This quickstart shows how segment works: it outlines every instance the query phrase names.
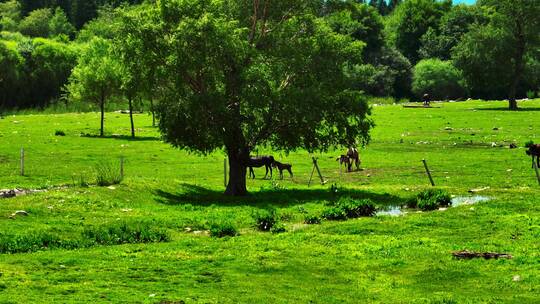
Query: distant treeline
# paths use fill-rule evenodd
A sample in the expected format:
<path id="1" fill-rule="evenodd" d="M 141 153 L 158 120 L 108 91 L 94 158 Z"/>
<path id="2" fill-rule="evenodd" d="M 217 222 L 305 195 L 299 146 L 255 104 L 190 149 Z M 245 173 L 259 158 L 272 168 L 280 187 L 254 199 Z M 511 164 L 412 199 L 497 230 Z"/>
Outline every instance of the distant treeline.
<path id="1" fill-rule="evenodd" d="M 54 9 L 58 7 L 62 8 L 63 10 L 69 18 L 70 22 L 78 29 L 82 28 L 84 24 L 96 17 L 99 8 L 105 5 L 109 5 L 115 7 L 119 6 L 125 3 L 130 4 L 139 4 L 144 0 L 16 0 L 20 5 L 20 9 L 22 17 L 26 16 L 36 9 L 49 8 Z M 0 2 L 14 2 L 11 0 L 0 0 Z"/>
<path id="2" fill-rule="evenodd" d="M 274 5 L 302 6 L 309 10 L 332 31 L 362 43 L 363 47 L 358 56 L 362 58 L 361 64 L 343 66 L 345 71 L 355 84 L 351 89 L 363 91 L 367 95 L 373 96 L 416 99 L 427 92 L 433 99 L 464 99 L 468 98 L 499 99 L 539 96 L 540 86 L 540 7 L 536 1 L 484 0 L 475 5 L 453 5 L 451 0 L 440 1 L 434 0 L 300 0 L 285 3 L 269 2 Z M 64 92 L 75 67 L 80 71 L 88 65 L 81 57 L 106 56 L 117 62 L 121 53 L 117 48 L 119 37 L 161 26 L 147 17 L 142 18 L 125 33 L 119 31 L 127 25 L 125 16 L 155 7 L 156 1 L 132 0 L 0 0 L 0 108 L 43 107 L 60 98 Z M 137 61 L 160 51 L 149 47 L 155 45 L 150 34 L 144 42 L 147 49 L 137 50 Z M 100 38 L 110 51 L 87 55 L 93 50 L 87 46 L 96 38 Z M 250 4 L 252 0 L 230 0 L 230 4 Z M 112 79 L 126 77 L 126 71 L 111 74 Z M 250 10 L 244 10 L 242 18 L 249 18 Z M 115 93 L 122 98 L 122 89 L 118 88 Z M 121 79 L 110 83 L 121 83 Z M 170 5 L 165 1 L 160 5 Z"/>

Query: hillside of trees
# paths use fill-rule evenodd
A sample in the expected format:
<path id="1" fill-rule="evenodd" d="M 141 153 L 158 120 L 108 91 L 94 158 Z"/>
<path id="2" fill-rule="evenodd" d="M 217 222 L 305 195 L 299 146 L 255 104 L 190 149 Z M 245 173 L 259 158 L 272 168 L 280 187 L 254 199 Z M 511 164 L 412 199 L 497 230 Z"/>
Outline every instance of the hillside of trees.
<path id="1" fill-rule="evenodd" d="M 451 0 L 334 1 L 296 1 L 290 6 L 301 5 L 330 30 L 361 45 L 357 52 L 361 60 L 350 64 L 344 64 L 343 68 L 350 79 L 354 90 L 359 90 L 370 96 L 417 99 L 427 92 L 434 99 L 510 99 L 510 109 L 517 109 L 516 99 L 537 96 L 540 87 L 540 0 L 481 0 L 475 5 L 454 5 Z M 142 100 L 152 108 L 164 97 L 170 78 L 166 78 L 160 54 L 166 54 L 167 43 L 161 35 L 167 32 L 168 20 L 159 19 L 154 13 L 166 6 L 167 1 L 107 0 L 2 0 L 0 6 L 0 109 L 43 108 L 53 104 L 80 101 L 89 102 L 99 107 L 109 99 L 127 103 Z M 231 6 L 244 1 L 230 1 Z M 262 10 L 267 2 L 260 0 Z"/>

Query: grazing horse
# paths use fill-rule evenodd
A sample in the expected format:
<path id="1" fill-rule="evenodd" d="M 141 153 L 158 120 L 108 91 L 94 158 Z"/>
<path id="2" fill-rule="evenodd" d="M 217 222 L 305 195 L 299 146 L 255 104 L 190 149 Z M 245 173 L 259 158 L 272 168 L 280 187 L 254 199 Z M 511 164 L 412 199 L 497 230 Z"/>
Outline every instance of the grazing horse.
<path id="1" fill-rule="evenodd" d="M 342 155 L 336 159 L 337 162 L 338 160 L 340 164 L 340 168 L 344 165 L 350 172 L 351 163 L 350 165 L 351 161 L 350 158 L 346 155 Z"/>
<path id="2" fill-rule="evenodd" d="M 530 144 L 532 145 L 528 145 L 528 149 L 526 152 L 527 155 L 532 156 L 532 165 L 534 169 L 534 162 L 536 157 L 537 165 L 537 167 L 540 168 L 540 144 Z"/>
<path id="3" fill-rule="evenodd" d="M 292 168 L 291 170 L 292 166 L 291 164 L 287 164 L 281 163 L 277 161 L 274 161 L 272 165 L 273 167 L 278 169 L 280 174 L 280 179 L 283 179 L 283 171 L 286 170 L 289 172 L 291 178 L 293 177 Z"/>
<path id="4" fill-rule="evenodd" d="M 348 171 L 350 172 L 352 171 L 352 167 L 353 161 L 355 165 L 357 170 L 360 170 L 360 165 L 361 163 L 358 150 L 355 148 L 351 148 L 353 147 L 349 148 L 346 155 L 350 160 L 349 164 L 348 165 Z"/>
<path id="5" fill-rule="evenodd" d="M 264 179 L 265 177 L 266 180 L 269 171 L 270 173 L 270 177 L 272 177 L 272 165 L 275 161 L 273 156 L 262 156 L 258 157 L 251 157 L 248 159 L 246 167 L 250 168 L 249 169 L 249 177 L 255 179 L 255 174 L 253 168 L 257 168 L 265 166 L 266 172 Z"/>

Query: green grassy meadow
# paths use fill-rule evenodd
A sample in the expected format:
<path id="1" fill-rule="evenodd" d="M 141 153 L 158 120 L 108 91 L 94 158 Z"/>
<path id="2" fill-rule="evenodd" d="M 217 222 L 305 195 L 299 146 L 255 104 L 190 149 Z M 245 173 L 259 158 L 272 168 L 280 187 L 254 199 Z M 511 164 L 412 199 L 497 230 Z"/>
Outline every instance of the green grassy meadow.
<path id="1" fill-rule="evenodd" d="M 37 235 L 49 235 L 59 240 L 57 248 L 35 248 L 26 252 L 0 254 L 0 303 L 334 303 L 540 303 L 540 187 L 523 146 L 529 139 L 540 143 L 540 100 L 521 102 L 519 112 L 506 112 L 507 103 L 478 101 L 436 104 L 440 109 L 404 108 L 400 105 L 374 106 L 372 115 L 376 124 L 370 145 L 361 150 L 363 172 L 342 173 L 336 160 L 343 150 L 311 155 L 302 150 L 287 154 L 260 149 L 259 154 L 273 154 L 278 160 L 293 164 L 294 178 L 262 180 L 264 169 L 256 169 L 257 179 L 247 181 L 251 196 L 243 198 L 224 197 L 223 152 L 202 156 L 175 149 L 161 141 L 147 114 L 136 115 L 137 140 L 129 139 L 129 116 L 117 113 L 106 114 L 106 138 L 86 136 L 99 134 L 99 113 L 9 115 L 0 120 L 0 189 L 48 189 L 44 192 L 8 199 L 0 199 L 0 242 L 24 242 Z M 421 160 L 427 160 L 437 186 L 456 196 L 467 196 L 470 189 L 487 188 L 479 194 L 492 198 L 489 202 L 451 208 L 445 211 L 415 212 L 400 217 L 380 216 L 343 221 L 324 221 L 319 225 L 303 224 L 305 214 L 319 214 L 340 195 L 370 198 L 380 207 L 399 205 L 429 185 Z M 141 224 L 165 230 L 171 238 L 168 242 L 118 245 L 83 245 L 89 229 L 114 226 L 120 224 Z M 125 158 L 125 181 L 113 187 L 80 186 L 81 179 L 94 184 L 96 164 L 119 163 L 120 156 Z M 280 234 L 259 232 L 254 227 L 253 212 L 274 207 L 288 231 Z M 508 260 L 456 260 L 450 253 L 462 249 L 511 253 L 515 258 Z M 239 237 L 211 238 L 207 233 L 212 224 L 230 220 L 239 230 Z M 315 176 L 310 188 L 308 183 L 312 169 L 311 156 L 317 157 L 322 172 L 328 183 L 322 187 Z M 19 176 L 19 156 L 21 147 L 25 149 L 25 177 Z M 26 210 L 30 215 L 8 218 L 16 210 Z M 331 184 L 337 184 L 340 189 L 336 195 L 329 190 Z M 55 136 L 55 131 L 63 131 L 67 136 Z M 508 149 L 512 142 L 521 148 Z"/>

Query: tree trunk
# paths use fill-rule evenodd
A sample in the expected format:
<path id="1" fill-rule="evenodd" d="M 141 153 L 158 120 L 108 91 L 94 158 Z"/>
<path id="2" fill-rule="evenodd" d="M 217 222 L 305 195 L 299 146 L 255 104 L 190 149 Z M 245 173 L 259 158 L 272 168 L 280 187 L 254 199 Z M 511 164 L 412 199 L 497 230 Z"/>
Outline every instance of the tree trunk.
<path id="1" fill-rule="evenodd" d="M 229 179 L 225 194 L 231 196 L 243 196 L 247 195 L 246 179 L 246 175 L 247 169 L 245 165 L 245 154 L 237 152 L 228 152 L 229 166 Z M 249 158 L 249 153 L 247 155 Z"/>
<path id="2" fill-rule="evenodd" d="M 518 106 L 516 98 L 517 89 L 519 85 L 522 76 L 523 68 L 523 55 L 516 57 L 515 59 L 516 63 L 514 74 L 514 78 L 511 85 L 509 95 L 509 109 L 512 110 L 518 110 Z"/>
<path id="3" fill-rule="evenodd" d="M 510 87 L 509 98 L 509 110 L 518 110 L 518 105 L 516 99 L 516 95 L 517 91 L 524 69 L 524 55 L 525 57 L 527 43 L 523 33 L 523 20 L 516 19 L 516 30 L 513 35 L 516 37 L 516 41 L 514 57 L 514 70 L 512 82 Z"/>
<path id="4" fill-rule="evenodd" d="M 152 127 L 155 127 L 156 123 L 155 118 L 155 112 L 153 99 L 154 98 L 150 97 L 150 109 L 152 117 Z"/>
<path id="5" fill-rule="evenodd" d="M 104 98 L 103 94 L 102 94 L 100 102 L 101 118 L 101 124 L 100 133 L 100 137 L 103 137 L 104 135 L 104 122 L 105 110 L 104 106 L 105 102 L 105 98 Z"/>
<path id="6" fill-rule="evenodd" d="M 135 138 L 135 132 L 133 116 L 133 108 L 132 97 L 128 98 L 129 107 L 129 111 L 131 127 L 131 134 L 132 138 Z"/>

